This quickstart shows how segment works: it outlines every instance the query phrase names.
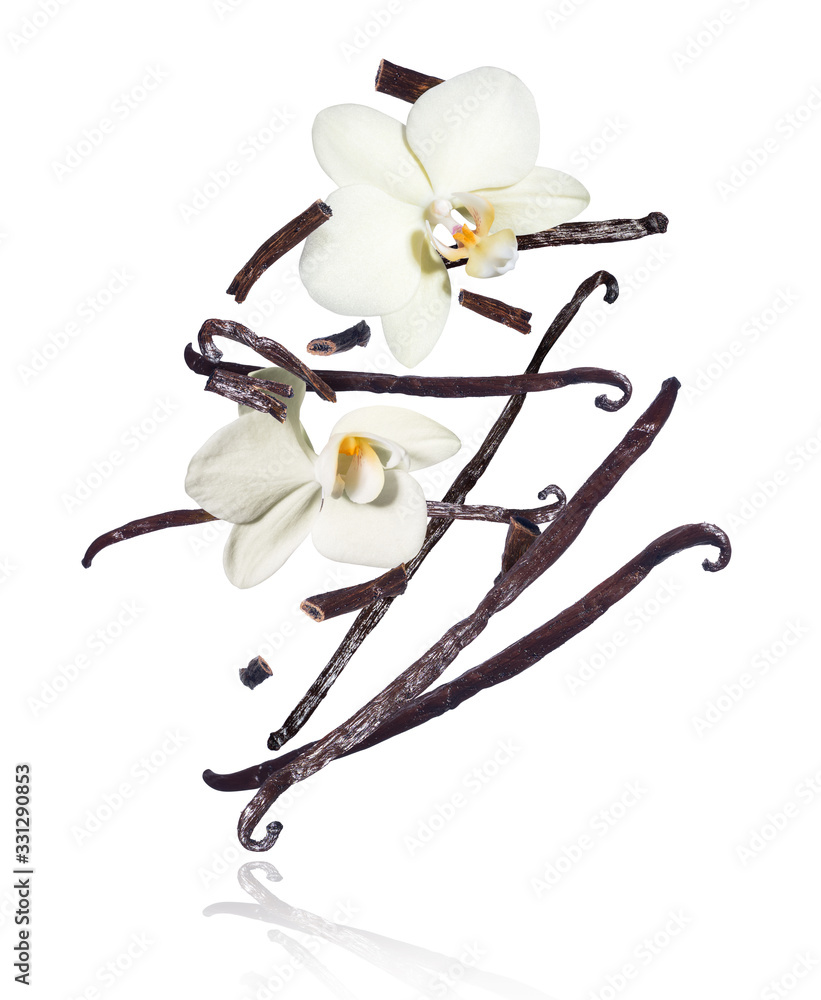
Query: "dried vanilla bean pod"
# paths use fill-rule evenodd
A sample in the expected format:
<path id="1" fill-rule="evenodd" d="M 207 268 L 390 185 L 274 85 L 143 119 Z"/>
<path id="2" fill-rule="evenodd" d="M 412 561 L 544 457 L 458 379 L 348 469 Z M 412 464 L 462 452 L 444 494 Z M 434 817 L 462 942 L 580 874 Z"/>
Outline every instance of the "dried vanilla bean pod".
<path id="1" fill-rule="evenodd" d="M 339 333 L 329 335 L 325 337 L 312 339 L 308 344 L 306 349 L 309 354 L 324 356 L 346 352 L 358 346 L 363 347 L 369 343 L 370 337 L 370 328 L 364 319 L 356 324 Z"/>
<path id="2" fill-rule="evenodd" d="M 629 401 L 632 389 L 629 379 L 620 372 L 592 367 L 580 367 L 562 371 L 541 373 L 534 371 L 518 375 L 471 376 L 400 376 L 389 374 L 315 369 L 312 374 L 322 380 L 326 386 L 337 392 L 353 391 L 380 394 L 397 394 L 438 398 L 473 398 L 499 396 L 523 396 L 529 393 L 555 390 L 574 385 L 588 384 L 609 385 L 623 392 L 620 398 L 612 400 L 605 395 L 596 396 L 595 406 L 613 413 Z M 188 346 L 186 350 L 186 364 L 199 374 L 210 374 L 217 366 Z M 249 365 L 227 365 L 221 362 L 219 368 L 245 375 L 259 369 Z"/>
<path id="3" fill-rule="evenodd" d="M 285 422 L 287 411 L 286 404 L 269 393 L 273 392 L 290 397 L 293 393 L 292 387 L 285 384 L 251 377 L 233 372 L 216 366 L 207 379 L 205 390 L 213 392 L 235 402 L 269 414 L 281 422 Z M 280 392 L 287 388 L 287 393 Z"/>
<path id="4" fill-rule="evenodd" d="M 304 211 L 284 226 L 263 243 L 235 276 L 227 290 L 227 294 L 233 295 L 237 303 L 242 303 L 246 298 L 252 286 L 271 264 L 297 245 L 332 216 L 331 207 L 318 199 Z"/>
<path id="5" fill-rule="evenodd" d="M 247 850 L 264 851 L 273 847 L 281 829 L 281 823 L 268 823 L 265 837 L 253 840 L 253 831 L 272 804 L 291 785 L 310 776 L 370 736 L 402 706 L 422 693 L 447 669 L 464 647 L 472 642 L 482 633 L 493 616 L 508 606 L 564 553 L 581 531 L 595 508 L 611 491 L 624 474 L 651 445 L 670 415 L 680 383 L 672 377 L 664 382 L 658 395 L 617 446 L 574 495 L 549 530 L 540 535 L 529 549 L 486 595 L 471 614 L 453 626 L 425 653 L 350 718 L 280 770 L 268 777 L 239 817 L 238 837 Z"/>
<path id="6" fill-rule="evenodd" d="M 580 367 L 556 372 L 528 372 L 518 375 L 466 376 L 399 376 L 388 374 L 321 370 L 321 377 L 338 392 L 351 391 L 367 391 L 375 394 L 390 393 L 438 398 L 469 398 L 503 395 L 524 395 L 531 392 L 551 391 L 572 385 L 585 384 L 607 385 L 619 389 L 623 394 L 618 400 L 610 400 L 605 394 L 596 398 L 595 406 L 613 412 L 628 403 L 632 389 L 629 379 L 619 372 L 591 367 Z"/>
<path id="7" fill-rule="evenodd" d="M 280 728 L 270 734 L 267 744 L 270 750 L 278 750 L 298 732 L 312 715 L 361 644 L 386 614 L 393 599 L 384 597 L 362 610 L 352 624 L 336 651 Z M 443 498 L 447 503 L 462 503 L 486 470 L 523 406 L 525 395 L 510 397 L 498 418 L 473 457 L 463 468 Z M 600 286 L 605 285 L 604 301 L 611 305 L 618 296 L 618 282 L 609 272 L 598 271 L 581 283 L 570 301 L 561 309 L 540 341 L 524 374 L 535 374 L 558 339 L 568 326 L 588 296 Z M 430 521 L 421 550 L 405 567 L 409 581 L 454 521 L 442 518 Z"/>
<path id="8" fill-rule="evenodd" d="M 474 668 L 403 705 L 374 732 L 346 752 L 345 756 L 367 749 L 445 713 L 481 691 L 516 676 L 583 631 L 642 582 L 653 569 L 669 557 L 694 546 L 711 544 L 720 548 L 719 557 L 714 563 L 704 559 L 703 569 L 713 572 L 723 569 L 731 557 L 730 541 L 722 530 L 711 524 L 691 524 L 674 529 L 659 537 L 611 576 L 548 622 Z M 315 744 L 311 743 L 272 760 L 230 775 L 209 775 L 208 784 L 221 790 L 249 790 L 258 786 Z"/>
<path id="9" fill-rule="evenodd" d="M 516 518 L 523 518 L 538 524 L 553 521 L 564 508 L 567 498 L 563 491 L 556 485 L 550 485 L 539 493 L 542 500 L 551 493 L 558 497 L 554 503 L 532 509 L 511 509 L 486 505 L 449 504 L 437 501 L 427 501 L 427 516 L 437 518 L 451 518 L 459 520 L 479 520 L 500 523 L 507 523 Z"/>
<path id="10" fill-rule="evenodd" d="M 198 334 L 199 347 L 206 359 L 218 367 L 228 368 L 221 364 L 222 353 L 213 342 L 214 336 L 221 336 L 249 347 L 263 358 L 290 372 L 307 383 L 321 396 L 329 401 L 336 402 L 335 392 L 324 382 L 320 376 L 282 345 L 270 339 L 258 335 L 242 324 L 228 320 L 208 319 L 203 324 Z"/>
<path id="11" fill-rule="evenodd" d="M 519 251 L 550 247 L 587 244 L 596 244 L 636 240 L 647 236 L 666 233 L 669 223 L 667 216 L 660 212 L 651 212 L 646 217 L 635 219 L 619 219 L 596 221 L 563 223 L 551 229 L 529 234 L 516 236 Z M 446 268 L 450 269 L 466 265 L 466 259 L 455 261 L 444 261 Z"/>
<path id="12" fill-rule="evenodd" d="M 404 564 L 392 569 L 375 579 L 349 587 L 343 588 L 306 598 L 300 605 L 301 610 L 314 620 L 319 622 L 360 609 L 380 598 L 391 598 L 403 594 L 407 586 L 407 575 Z"/>
<path id="13" fill-rule="evenodd" d="M 398 712 L 355 750 L 365 749 L 441 715 L 482 691 L 512 678 L 543 658 L 594 623 L 611 607 L 630 593 L 657 566 L 669 557 L 692 547 L 710 544 L 719 547 L 719 558 L 714 562 L 705 559 L 702 564 L 705 571 L 715 572 L 725 568 L 731 558 L 731 545 L 725 533 L 714 525 L 702 523 L 681 526 L 657 538 L 641 552 L 577 602 L 542 626 L 479 665 L 452 680 L 424 693 Z"/>
<path id="14" fill-rule="evenodd" d="M 375 81 L 375 91 L 413 103 L 426 91 L 444 81 L 440 78 L 428 75 L 396 65 L 382 58 L 379 65 Z"/>
<path id="15" fill-rule="evenodd" d="M 89 568 L 95 556 L 103 549 L 118 542 L 166 528 L 192 525 L 217 520 L 214 516 L 201 509 L 184 509 L 165 512 L 132 521 L 101 535 L 91 543 L 83 557 L 82 564 L 85 568 Z"/>
<path id="16" fill-rule="evenodd" d="M 460 305 L 484 317 L 511 328 L 522 334 L 529 334 L 531 330 L 530 320 L 532 313 L 519 307 L 511 306 L 500 300 L 469 291 L 461 288 L 458 294 L 458 301 Z"/>

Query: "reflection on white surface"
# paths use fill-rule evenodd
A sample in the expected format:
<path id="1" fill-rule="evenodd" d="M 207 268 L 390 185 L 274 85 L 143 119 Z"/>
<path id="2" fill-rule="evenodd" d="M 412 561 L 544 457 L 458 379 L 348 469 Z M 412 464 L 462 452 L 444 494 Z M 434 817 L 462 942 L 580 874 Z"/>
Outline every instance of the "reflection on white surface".
<path id="1" fill-rule="evenodd" d="M 412 988 L 421 997 L 458 996 L 457 987 L 462 984 L 513 1000 L 552 1000 L 547 994 L 503 976 L 485 972 L 474 966 L 479 957 L 468 951 L 459 959 L 327 919 L 311 912 L 293 907 L 272 893 L 253 873 L 258 873 L 268 882 L 279 882 L 283 878 L 272 864 L 254 860 L 242 865 L 236 873 L 240 886 L 255 902 L 226 902 L 212 904 L 205 908 L 204 915 L 231 914 L 278 925 L 335 944 Z M 353 1000 L 359 995 L 342 982 L 312 950 L 281 930 L 269 930 L 268 939 L 283 947 L 292 958 L 296 967 L 305 969 L 333 995 L 344 1000 Z M 257 973 L 246 973 L 241 979 L 255 997 L 264 997 L 274 992 L 265 978 Z"/>

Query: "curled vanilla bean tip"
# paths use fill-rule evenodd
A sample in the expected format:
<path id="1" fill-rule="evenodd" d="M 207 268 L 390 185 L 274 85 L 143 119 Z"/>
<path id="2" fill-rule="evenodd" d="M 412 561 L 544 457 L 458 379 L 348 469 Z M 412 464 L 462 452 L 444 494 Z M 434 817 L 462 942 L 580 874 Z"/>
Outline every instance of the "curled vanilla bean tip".
<path id="1" fill-rule="evenodd" d="M 252 690 L 272 675 L 272 669 L 263 657 L 257 656 L 250 661 L 246 667 L 238 669 L 239 677 L 242 684 Z"/>
<path id="2" fill-rule="evenodd" d="M 613 304 L 619 296 L 619 287 L 617 279 L 611 274 L 605 271 L 600 271 L 597 275 L 598 279 L 606 285 L 606 291 L 603 298 L 605 303 L 609 304 Z"/>
<path id="3" fill-rule="evenodd" d="M 342 332 L 322 338 L 316 338 L 310 341 L 307 346 L 307 352 L 315 355 L 326 356 L 345 352 L 359 346 L 364 347 L 369 343 L 371 331 L 364 319 Z"/>
<path id="4" fill-rule="evenodd" d="M 703 523 L 698 526 L 703 532 L 719 549 L 719 554 L 715 560 L 704 559 L 702 563 L 703 569 L 708 572 L 715 572 L 723 570 L 729 562 L 732 554 L 732 548 L 729 538 L 725 532 L 714 524 Z M 705 542 L 709 539 L 705 536 Z"/>
<path id="5" fill-rule="evenodd" d="M 558 508 L 565 506 L 567 499 L 565 492 L 556 484 L 550 484 L 540 491 L 537 495 L 538 499 L 544 501 L 552 494 L 556 499 L 555 507 Z"/>
<path id="6" fill-rule="evenodd" d="M 624 406 L 629 399 L 632 388 L 619 399 L 615 400 L 611 400 L 606 394 L 602 394 L 596 397 L 595 401 L 595 406 L 607 412 L 615 412 Z"/>
<path id="7" fill-rule="evenodd" d="M 283 827 L 282 822 L 276 821 L 267 824 L 265 837 L 259 840 L 254 840 L 251 835 L 252 830 L 244 830 L 241 818 L 238 830 L 238 838 L 243 847 L 247 850 L 258 852 L 263 852 L 271 849 L 276 842 Z"/>
<path id="8" fill-rule="evenodd" d="M 606 394 L 601 394 L 595 398 L 595 406 L 607 412 L 615 412 L 621 409 L 630 399 L 632 395 L 632 384 L 626 376 L 613 372 L 614 377 L 620 380 L 618 387 L 622 389 L 623 395 L 619 399 L 613 400 L 609 398 Z"/>

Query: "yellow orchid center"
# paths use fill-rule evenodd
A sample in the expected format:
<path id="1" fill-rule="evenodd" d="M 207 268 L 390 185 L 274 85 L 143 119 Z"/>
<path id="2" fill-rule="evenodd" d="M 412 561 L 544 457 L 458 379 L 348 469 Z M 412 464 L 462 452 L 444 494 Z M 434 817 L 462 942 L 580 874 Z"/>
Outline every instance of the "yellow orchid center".
<path id="1" fill-rule="evenodd" d="M 473 277 L 491 277 L 505 273 L 515 265 L 518 255 L 516 236 L 510 228 L 494 233 L 489 233 L 495 218 L 495 209 L 487 199 L 474 193 L 459 192 L 451 196 L 452 200 L 438 197 L 428 207 L 425 220 L 426 231 L 432 247 L 447 261 L 455 262 L 466 260 L 466 273 Z M 451 234 L 457 246 L 448 246 L 434 234 L 434 228 L 443 225 Z M 465 221 L 454 208 L 454 202 L 464 207 L 473 219 L 473 228 Z"/>

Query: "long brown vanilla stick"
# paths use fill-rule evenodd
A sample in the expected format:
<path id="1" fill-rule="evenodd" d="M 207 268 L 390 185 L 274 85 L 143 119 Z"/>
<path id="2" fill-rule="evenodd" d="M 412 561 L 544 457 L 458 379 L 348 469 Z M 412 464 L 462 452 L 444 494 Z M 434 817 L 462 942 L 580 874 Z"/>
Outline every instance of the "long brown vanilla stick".
<path id="1" fill-rule="evenodd" d="M 710 524 L 692 524 L 677 528 L 659 537 L 607 579 L 548 622 L 476 667 L 403 705 L 369 736 L 348 750 L 345 756 L 367 749 L 418 726 L 453 709 L 479 692 L 512 678 L 540 660 L 593 624 L 616 603 L 628 595 L 660 563 L 678 553 L 694 546 L 713 544 L 721 550 L 715 562 L 703 561 L 703 569 L 714 572 L 723 569 L 729 561 L 731 553 L 730 541 L 722 530 Z M 316 744 L 312 743 L 254 767 L 228 775 L 218 775 L 207 771 L 207 784 L 219 790 L 251 790 Z"/>
<path id="2" fill-rule="evenodd" d="M 579 534 L 596 507 L 611 491 L 624 474 L 651 445 L 670 415 L 680 383 L 672 378 L 664 382 L 658 395 L 617 446 L 567 503 L 561 514 L 487 594 L 472 613 L 449 629 L 440 640 L 350 718 L 265 781 L 241 815 L 238 826 L 239 840 L 247 850 L 262 851 L 270 849 L 280 833 L 281 823 L 268 823 L 266 835 L 259 840 L 252 838 L 255 828 L 275 800 L 293 784 L 310 776 L 373 734 L 400 708 L 423 692 L 447 669 L 464 647 L 474 641 L 484 630 L 492 617 L 507 607 L 563 554 Z"/>
<path id="3" fill-rule="evenodd" d="M 388 611 L 394 598 L 381 598 L 360 612 L 329 661 L 281 727 L 270 735 L 267 744 L 270 750 L 278 750 L 301 729 L 316 709 L 359 647 Z M 461 504 L 487 468 L 524 405 L 525 395 L 511 397 L 474 456 L 461 471 L 443 499 L 447 503 Z M 539 344 L 524 374 L 534 374 L 538 372 L 548 353 L 572 320 L 587 297 L 599 286 L 605 286 L 605 302 L 612 304 L 618 296 L 618 282 L 609 272 L 598 271 L 580 285 L 571 299 L 558 314 Z M 409 581 L 453 523 L 450 518 L 438 518 L 429 524 L 421 550 L 405 567 Z"/>
<path id="4" fill-rule="evenodd" d="M 517 375 L 467 376 L 430 376 L 398 375 L 357 371 L 311 370 L 312 379 L 319 380 L 329 391 L 340 392 L 351 391 L 442 398 L 470 398 L 515 395 L 554 390 L 581 384 L 611 385 L 623 394 L 613 401 L 605 395 L 596 396 L 595 406 L 612 412 L 619 409 L 629 401 L 631 386 L 629 379 L 620 372 L 592 367 L 580 367 L 556 372 L 528 372 Z M 258 370 L 255 366 L 212 362 L 188 345 L 185 354 L 185 360 L 191 370 L 212 378 L 219 372 L 230 372 L 232 393 L 223 393 L 236 401 L 247 402 L 237 397 L 241 379 L 247 376 L 249 383 L 249 399 L 246 404 L 261 409 L 253 400 L 253 395 L 266 381 L 251 377 L 251 373 Z M 270 382 L 270 391 L 278 392 L 277 383 Z M 309 381 L 305 388 L 314 389 Z M 221 391 L 208 386 L 213 391 Z"/>

